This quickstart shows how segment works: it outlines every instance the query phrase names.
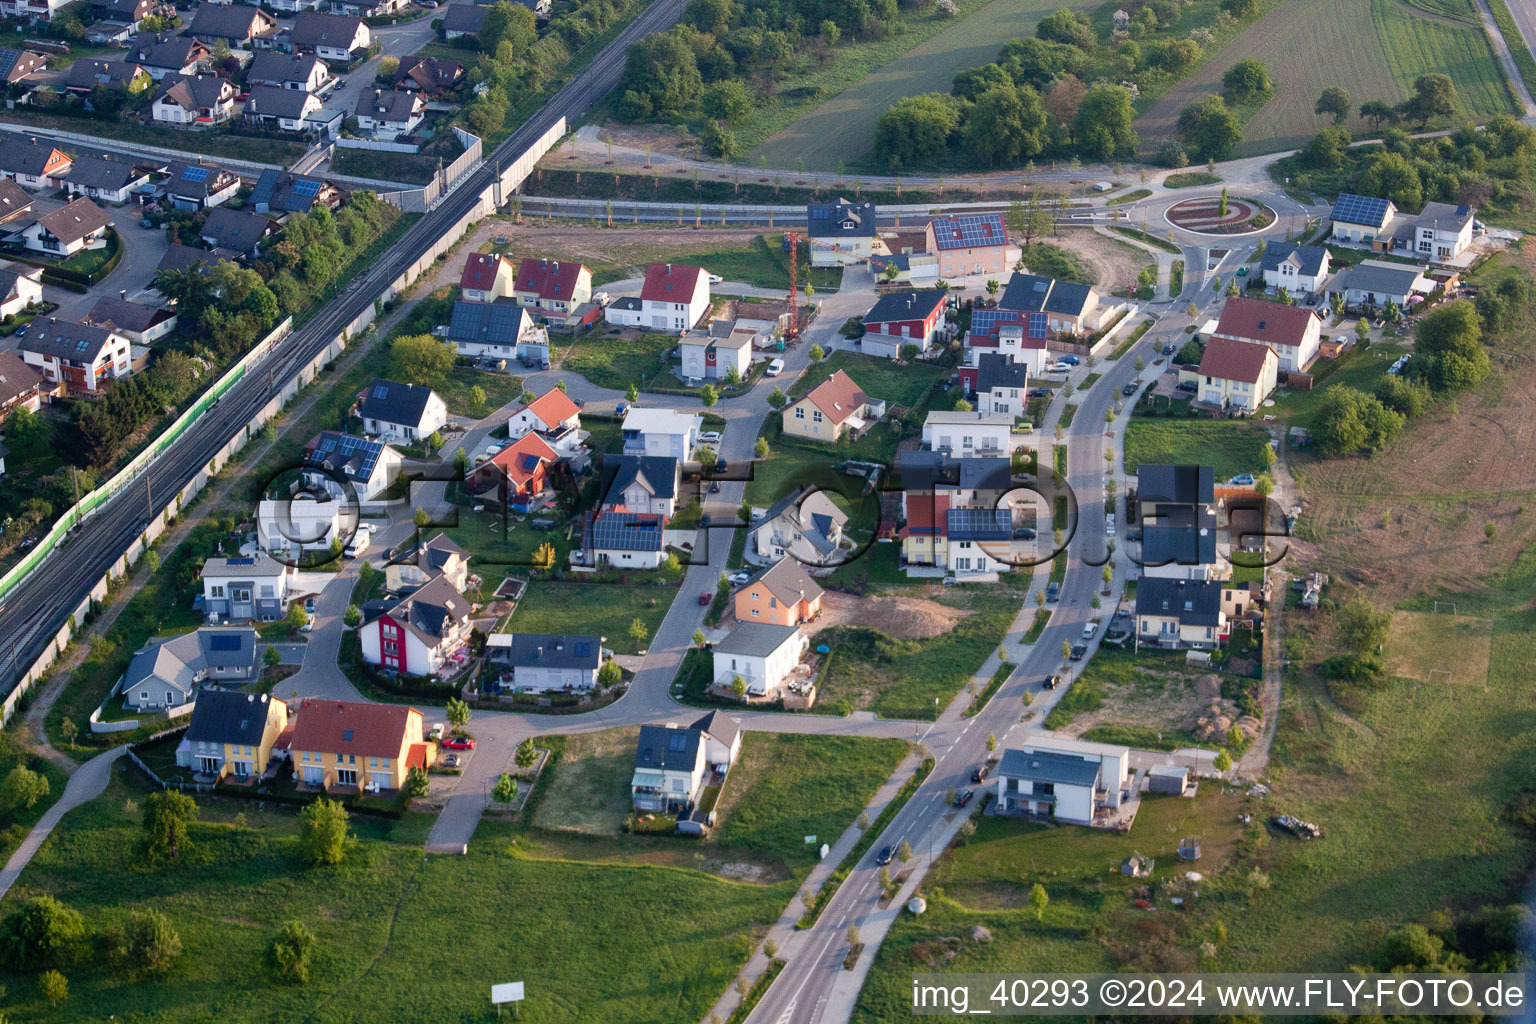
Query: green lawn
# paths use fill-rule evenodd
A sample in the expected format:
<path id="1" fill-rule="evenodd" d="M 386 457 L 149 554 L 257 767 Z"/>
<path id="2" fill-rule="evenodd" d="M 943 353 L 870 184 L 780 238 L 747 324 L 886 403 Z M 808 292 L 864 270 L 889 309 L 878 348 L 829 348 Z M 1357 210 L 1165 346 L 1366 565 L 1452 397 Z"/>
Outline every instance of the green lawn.
<path id="1" fill-rule="evenodd" d="M 1125 237 L 1132 238 L 1175 255 L 1182 255 L 1182 250 L 1178 246 L 1164 238 L 1139 229 L 1121 226 L 1111 225 L 1110 230 Z"/>
<path id="2" fill-rule="evenodd" d="M 1140 463 L 1165 464 L 1198 464 L 1213 465 L 1216 479 L 1224 480 L 1245 472 L 1257 473 L 1263 470 L 1262 450 L 1267 444 L 1267 433 L 1260 425 L 1228 420 L 1219 421 L 1176 419 L 1134 418 L 1126 429 L 1124 454 L 1126 472 L 1133 475 Z"/>
<path id="3" fill-rule="evenodd" d="M 628 632 L 635 618 L 645 623 L 652 637 L 677 593 L 676 588 L 653 585 L 549 582 L 540 580 L 532 583 L 511 617 L 511 628 L 518 632 L 592 634 L 603 636 L 605 645 L 617 653 L 632 655 L 649 644 L 636 642 Z M 636 573 L 638 579 L 645 573 Z"/>
<path id="4" fill-rule="evenodd" d="M 545 543 L 553 545 L 556 551 L 556 565 L 564 565 L 567 554 L 573 545 L 562 517 L 556 516 L 556 530 L 535 530 L 528 521 L 518 522 L 515 515 L 505 525 L 494 500 L 486 501 L 484 511 L 474 512 L 474 504 L 461 503 L 456 506 L 457 524 L 441 528 L 444 533 L 470 553 L 475 570 L 483 576 L 489 593 L 498 585 L 500 570 L 526 577 L 532 565 L 535 551 Z M 504 525 L 510 526 L 510 532 L 504 532 Z M 438 528 L 432 527 L 428 531 L 434 534 Z"/>
<path id="5" fill-rule="evenodd" d="M 865 393 L 872 397 L 885 400 L 889 405 L 910 408 L 921 398 L 931 384 L 946 376 L 944 368 L 927 363 L 899 365 L 893 360 L 870 356 L 839 349 L 826 358 L 822 363 L 807 370 L 790 389 L 789 396 L 797 400 L 838 370 L 846 372 Z"/>
<path id="6" fill-rule="evenodd" d="M 241 137 L 213 132 L 190 132 L 164 126 L 44 114 L 23 105 L 4 111 L 0 119 L 25 126 L 34 126 L 183 151 L 189 151 L 212 157 L 222 156 L 262 163 L 286 166 L 303 153 L 305 148 L 302 143 L 279 139 Z M 85 56 L 85 52 L 72 52 L 71 57 Z M 73 148 L 66 143 L 65 150 Z"/>
<path id="7" fill-rule="evenodd" d="M 1168 175 L 1164 180 L 1164 187 L 1171 189 L 1176 189 L 1221 183 L 1221 177 L 1202 171 L 1197 172 L 1182 172 Z"/>
<path id="8" fill-rule="evenodd" d="M 465 366 L 454 366 L 446 379 L 435 384 L 434 388 L 443 400 L 451 414 L 474 417 L 482 417 L 519 397 L 524 389 L 522 378 L 504 373 L 485 371 Z M 476 405 L 471 396 L 472 389 L 478 385 L 486 394 L 485 405 Z"/>
<path id="9" fill-rule="evenodd" d="M 594 332 L 578 337 L 567 349 L 553 353 L 560 361 L 560 369 L 578 373 L 597 386 L 620 390 L 626 389 L 632 384 L 643 386 L 668 368 L 666 353 L 677 343 L 673 337 L 657 334 L 648 334 L 634 340 L 625 340 Z"/>
<path id="10" fill-rule="evenodd" d="M 769 458 L 754 460 L 752 464 L 752 479 L 746 484 L 745 501 L 755 507 L 765 508 L 801 485 L 823 483 L 836 479 L 830 468 L 845 457 L 837 447 L 829 445 L 821 452 L 808 446 L 781 443 L 770 447 Z"/>
<path id="11" fill-rule="evenodd" d="M 1311 391 L 1278 390 L 1274 395 L 1275 407 L 1265 410 L 1292 425 L 1315 429 L 1323 397 L 1329 387 L 1340 383 L 1369 392 L 1390 366 L 1406 349 L 1399 345 L 1384 342 L 1365 349 L 1355 346 L 1337 361 L 1320 360 L 1311 369 L 1319 375 Z"/>
<path id="12" fill-rule="evenodd" d="M 1139 188 L 1107 200 L 1106 205 L 1112 206 L 1125 204 L 1135 202 L 1152 195 L 1151 189 Z"/>

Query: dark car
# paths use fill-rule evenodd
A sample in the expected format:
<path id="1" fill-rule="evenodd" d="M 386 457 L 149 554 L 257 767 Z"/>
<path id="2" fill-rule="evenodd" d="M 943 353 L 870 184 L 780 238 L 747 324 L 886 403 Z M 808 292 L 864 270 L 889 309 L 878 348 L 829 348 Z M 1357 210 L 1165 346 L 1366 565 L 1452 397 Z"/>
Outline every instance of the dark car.
<path id="1" fill-rule="evenodd" d="M 1082 660 L 1086 656 L 1087 648 L 1085 644 L 1079 643 L 1071 646 L 1071 660 L 1076 661 Z"/>
<path id="2" fill-rule="evenodd" d="M 1029 391 L 1029 398 L 1044 398 L 1048 399 L 1053 397 L 1054 393 L 1053 389 L 1047 388 L 1034 388 Z"/>
<path id="3" fill-rule="evenodd" d="M 709 489 L 709 493 L 720 493 L 720 486 L 718 481 L 712 481 Z"/>
<path id="4" fill-rule="evenodd" d="M 714 472 L 719 473 L 727 472 L 728 466 L 727 460 L 723 458 L 718 458 L 714 466 Z"/>
<path id="5" fill-rule="evenodd" d="M 713 599 L 713 594 L 708 591 L 703 591 L 698 595 L 697 603 L 701 606 L 706 606 L 710 604 Z"/>
<path id="6" fill-rule="evenodd" d="M 1060 683 L 1060 675 L 1053 675 L 1046 678 L 1042 683 L 1043 690 L 1054 690 Z"/>
<path id="7" fill-rule="evenodd" d="M 1136 393 L 1136 385 L 1133 383 L 1128 383 L 1122 387 L 1122 394 L 1128 397 Z"/>
<path id="8" fill-rule="evenodd" d="M 1037 532 L 1034 528 L 1020 527 L 1013 530 L 1013 536 L 1017 539 L 1029 541 L 1037 539 Z"/>
<path id="9" fill-rule="evenodd" d="M 876 858 L 876 864 L 882 866 L 887 865 L 892 861 L 894 854 L 893 848 L 889 844 L 880 850 Z"/>
<path id="10" fill-rule="evenodd" d="M 1059 600 L 1060 592 L 1060 583 L 1053 581 L 1048 585 L 1047 592 L 1047 602 L 1055 602 Z"/>
<path id="11" fill-rule="evenodd" d="M 989 772 L 989 766 L 984 764 L 974 769 L 970 776 L 973 783 L 980 783 L 985 779 Z"/>
<path id="12" fill-rule="evenodd" d="M 1167 343 L 1163 346 L 1162 353 L 1165 355 L 1172 355 L 1175 351 L 1175 346 L 1171 343 Z"/>
<path id="13" fill-rule="evenodd" d="M 976 792 L 972 789 L 967 789 L 958 794 L 955 799 L 954 804 L 957 808 L 964 808 L 974 797 Z"/>

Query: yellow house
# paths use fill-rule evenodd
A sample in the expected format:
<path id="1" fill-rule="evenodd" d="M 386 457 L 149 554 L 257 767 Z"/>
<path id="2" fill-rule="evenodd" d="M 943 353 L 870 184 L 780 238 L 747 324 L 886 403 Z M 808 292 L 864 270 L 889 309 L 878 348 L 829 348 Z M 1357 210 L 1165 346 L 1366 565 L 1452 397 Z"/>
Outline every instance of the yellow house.
<path id="1" fill-rule="evenodd" d="M 1180 381 L 1196 383 L 1196 396 L 1199 401 L 1237 412 L 1252 413 L 1276 389 L 1279 361 L 1273 350 L 1266 345 L 1213 337 L 1208 343 L 1199 367 L 1192 370 L 1186 367 L 1180 371 Z"/>
<path id="2" fill-rule="evenodd" d="M 1143 578 L 1139 583 L 1136 599 L 1137 647 L 1186 648 L 1211 649 L 1226 641 L 1228 633 L 1227 617 L 1223 610 L 1222 584 L 1217 581 L 1157 578 Z"/>
<path id="3" fill-rule="evenodd" d="M 424 740 L 422 716 L 417 709 L 396 705 L 372 704 L 306 698 L 300 705 L 290 747 L 295 777 L 302 785 L 328 790 L 335 788 L 375 791 L 396 790 L 402 786 L 411 767 L 425 769 L 435 755 L 435 745 Z"/>
<path id="4" fill-rule="evenodd" d="M 858 432 L 884 414 L 884 402 L 870 399 L 844 371 L 838 370 L 802 398 L 784 408 L 782 416 L 783 434 L 834 444 L 846 431 Z"/>
<path id="5" fill-rule="evenodd" d="M 270 763 L 274 745 L 287 726 L 288 710 L 285 701 L 265 694 L 250 694 L 234 691 L 204 689 L 197 696 L 188 728 L 177 748 L 177 763 L 220 781 L 253 782 L 261 777 Z"/>

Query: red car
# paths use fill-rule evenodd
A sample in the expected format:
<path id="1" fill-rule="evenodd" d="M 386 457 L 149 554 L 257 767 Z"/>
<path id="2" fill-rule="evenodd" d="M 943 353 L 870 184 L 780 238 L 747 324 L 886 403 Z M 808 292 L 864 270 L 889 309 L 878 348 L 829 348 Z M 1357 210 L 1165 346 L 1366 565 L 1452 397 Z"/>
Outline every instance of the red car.
<path id="1" fill-rule="evenodd" d="M 713 594 L 707 590 L 699 594 L 697 602 L 700 606 L 706 606 L 710 604 L 713 599 Z"/>
<path id="2" fill-rule="evenodd" d="M 459 750 L 473 750 L 475 747 L 475 739 L 468 737 L 449 737 L 443 741 L 443 746 L 448 749 Z"/>

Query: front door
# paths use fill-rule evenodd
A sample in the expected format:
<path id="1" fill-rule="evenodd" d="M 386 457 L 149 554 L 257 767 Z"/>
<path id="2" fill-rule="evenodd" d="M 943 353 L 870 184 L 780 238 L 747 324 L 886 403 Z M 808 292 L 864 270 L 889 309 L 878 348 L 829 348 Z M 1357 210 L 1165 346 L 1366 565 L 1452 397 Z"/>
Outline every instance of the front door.
<path id="1" fill-rule="evenodd" d="M 344 768 L 337 768 L 337 784 L 341 786 L 357 786 L 357 773 L 356 769 Z"/>

